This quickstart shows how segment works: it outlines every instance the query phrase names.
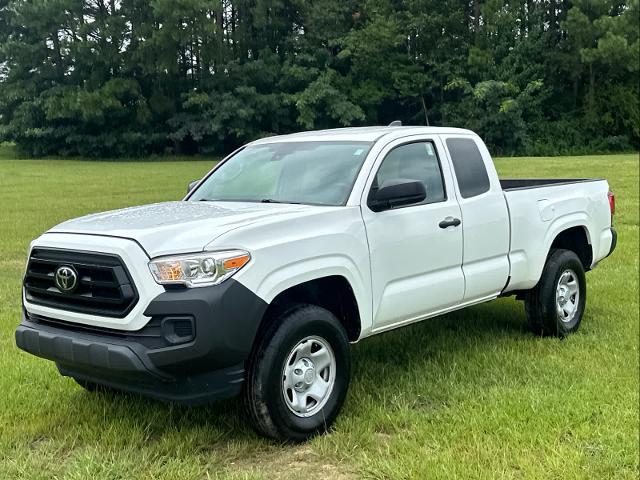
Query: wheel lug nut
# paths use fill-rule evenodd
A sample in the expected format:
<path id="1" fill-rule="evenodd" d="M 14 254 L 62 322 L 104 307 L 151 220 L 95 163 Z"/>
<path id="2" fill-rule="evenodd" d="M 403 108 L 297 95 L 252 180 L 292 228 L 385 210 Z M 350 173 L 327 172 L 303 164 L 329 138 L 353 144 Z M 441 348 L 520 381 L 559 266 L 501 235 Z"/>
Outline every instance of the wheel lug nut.
<path id="1" fill-rule="evenodd" d="M 294 372 L 296 375 L 300 375 L 302 374 L 302 370 L 300 369 L 295 369 Z"/>

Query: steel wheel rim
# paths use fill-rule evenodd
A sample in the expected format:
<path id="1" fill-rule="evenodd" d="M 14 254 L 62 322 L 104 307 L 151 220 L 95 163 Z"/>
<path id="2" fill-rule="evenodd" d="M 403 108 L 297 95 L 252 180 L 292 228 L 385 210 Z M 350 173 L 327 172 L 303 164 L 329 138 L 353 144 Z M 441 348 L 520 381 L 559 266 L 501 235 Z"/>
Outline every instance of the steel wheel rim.
<path id="1" fill-rule="evenodd" d="M 579 280 L 575 272 L 570 269 L 565 269 L 558 280 L 556 291 L 556 306 L 558 315 L 561 321 L 565 323 L 571 322 L 574 318 L 577 312 L 579 304 L 580 296 Z"/>
<path id="2" fill-rule="evenodd" d="M 309 336 L 299 341 L 289 354 L 284 364 L 282 375 L 282 392 L 285 403 L 290 411 L 298 417 L 310 417 L 322 409 L 330 397 L 335 382 L 336 370 L 336 362 L 334 352 L 326 340 L 317 336 Z"/>

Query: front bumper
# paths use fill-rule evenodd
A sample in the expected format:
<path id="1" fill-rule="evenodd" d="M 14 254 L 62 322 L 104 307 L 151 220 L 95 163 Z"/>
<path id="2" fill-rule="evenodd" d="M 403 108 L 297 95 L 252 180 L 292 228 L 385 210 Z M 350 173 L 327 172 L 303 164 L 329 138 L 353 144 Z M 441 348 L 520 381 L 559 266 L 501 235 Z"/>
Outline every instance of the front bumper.
<path id="1" fill-rule="evenodd" d="M 182 403 L 202 403 L 239 394 L 245 375 L 245 363 L 250 353 L 257 330 L 266 307 L 266 303 L 241 284 L 231 279 L 218 286 L 192 289 L 169 290 L 157 296 L 147 307 L 144 314 L 152 319 L 149 324 L 137 332 L 126 332 L 66 322 L 31 314 L 23 309 L 23 318 L 15 333 L 17 347 L 37 356 L 54 361 L 62 374 L 87 381 L 164 400 Z M 170 327 L 175 319 L 186 320 L 192 327 L 180 338 Z"/>

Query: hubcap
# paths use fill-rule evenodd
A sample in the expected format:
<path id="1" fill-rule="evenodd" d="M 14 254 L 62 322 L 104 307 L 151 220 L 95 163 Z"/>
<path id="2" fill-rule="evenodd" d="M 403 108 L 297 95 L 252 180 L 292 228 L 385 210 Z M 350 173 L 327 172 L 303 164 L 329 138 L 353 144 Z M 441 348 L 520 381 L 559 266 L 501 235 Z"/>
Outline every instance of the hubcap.
<path id="1" fill-rule="evenodd" d="M 558 281 L 556 292 L 556 302 L 557 312 L 561 321 L 567 323 L 572 321 L 578 309 L 579 299 L 580 294 L 579 289 L 578 277 L 573 270 L 567 268 L 561 275 Z"/>
<path id="2" fill-rule="evenodd" d="M 319 336 L 309 336 L 300 341 L 291 351 L 284 365 L 282 379 L 282 391 L 286 405 L 292 413 L 300 417 L 308 417 L 313 415 L 323 408 L 331 394 L 335 380 L 336 366 L 335 356 L 328 342 Z"/>

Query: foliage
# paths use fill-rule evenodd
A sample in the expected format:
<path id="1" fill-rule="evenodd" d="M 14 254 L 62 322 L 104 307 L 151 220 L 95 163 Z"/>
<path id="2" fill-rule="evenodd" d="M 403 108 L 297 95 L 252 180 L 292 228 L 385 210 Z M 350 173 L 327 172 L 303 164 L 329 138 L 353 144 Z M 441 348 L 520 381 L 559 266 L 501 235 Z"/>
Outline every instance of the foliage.
<path id="1" fill-rule="evenodd" d="M 399 118 L 406 124 L 450 125 L 475 129 L 495 152 L 544 154 L 639 148 L 640 144 L 639 0 L 518 0 L 510 3 L 502 0 L 313 0 L 0 0 L 0 141 L 11 141 L 29 155 L 124 156 L 171 153 L 224 153 L 256 137 L 305 129 L 388 123 Z"/>

